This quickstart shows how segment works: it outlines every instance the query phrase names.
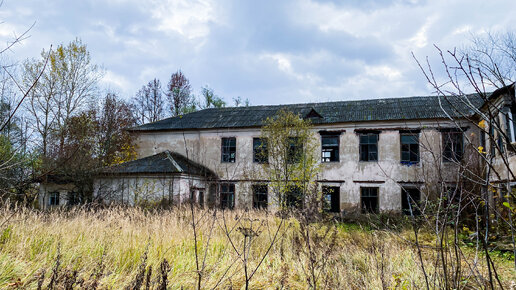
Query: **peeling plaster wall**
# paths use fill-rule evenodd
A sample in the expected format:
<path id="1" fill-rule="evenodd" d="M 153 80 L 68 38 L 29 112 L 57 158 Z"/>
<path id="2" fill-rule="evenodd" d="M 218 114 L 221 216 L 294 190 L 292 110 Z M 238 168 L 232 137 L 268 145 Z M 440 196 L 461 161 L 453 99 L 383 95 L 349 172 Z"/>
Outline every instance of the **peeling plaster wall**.
<path id="1" fill-rule="evenodd" d="M 123 176 L 100 178 L 94 180 L 94 197 L 99 198 L 108 203 L 117 203 L 133 205 L 143 201 L 150 202 L 170 201 L 177 204 L 185 202 L 189 198 L 191 189 L 207 188 L 205 183 L 202 179 L 180 175 L 176 176 Z"/>
<path id="2" fill-rule="evenodd" d="M 455 127 L 455 123 L 443 120 L 433 121 L 395 121 L 337 124 L 315 127 L 313 131 L 326 130 L 341 131 L 339 151 L 340 162 L 321 163 L 321 184 L 337 184 L 340 189 L 340 201 L 341 209 L 348 209 L 360 207 L 360 187 L 379 187 L 379 206 L 381 211 L 401 211 L 401 184 L 420 184 L 424 181 L 428 182 L 436 178 L 440 167 L 446 172 L 454 172 L 456 166 L 447 162 L 442 162 L 442 143 L 441 132 L 436 129 Z M 141 132 L 137 135 L 136 142 L 139 158 L 159 153 L 165 150 L 175 151 L 211 169 L 223 180 L 236 182 L 235 207 L 252 207 L 252 197 L 251 184 L 263 181 L 262 165 L 253 163 L 252 141 L 254 137 L 260 137 L 260 128 L 249 128 L 247 129 L 220 129 L 177 132 Z M 400 129 L 420 129 L 420 164 L 408 166 L 400 163 Z M 359 162 L 359 135 L 354 131 L 364 129 L 379 130 L 378 153 L 378 162 Z M 236 163 L 221 163 L 221 137 L 236 137 Z M 468 126 L 464 140 L 466 148 L 469 140 L 477 142 L 478 133 L 472 124 L 465 122 L 459 126 Z M 450 182 L 454 182 L 454 174 L 445 174 Z"/>

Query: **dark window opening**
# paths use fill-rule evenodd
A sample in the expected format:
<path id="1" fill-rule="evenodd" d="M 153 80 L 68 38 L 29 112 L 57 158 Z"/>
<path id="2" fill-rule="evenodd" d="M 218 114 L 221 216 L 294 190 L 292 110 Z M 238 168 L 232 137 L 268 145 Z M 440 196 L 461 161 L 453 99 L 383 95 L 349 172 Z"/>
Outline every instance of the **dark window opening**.
<path id="1" fill-rule="evenodd" d="M 298 186 L 289 186 L 286 193 L 286 197 L 285 201 L 288 208 L 301 208 L 303 204 L 303 194 L 301 188 Z"/>
<path id="2" fill-rule="evenodd" d="M 325 135 L 321 137 L 322 149 L 322 162 L 338 162 L 339 160 L 339 136 L 327 136 Z"/>
<path id="3" fill-rule="evenodd" d="M 222 142 L 221 147 L 222 156 L 221 161 L 227 163 L 234 163 L 236 159 L 236 138 L 232 137 L 230 138 L 222 138 Z"/>
<path id="4" fill-rule="evenodd" d="M 484 153 L 487 148 L 486 147 L 486 132 L 485 132 L 482 130 L 480 134 L 480 144 L 482 148 L 482 152 L 480 153 Z"/>
<path id="5" fill-rule="evenodd" d="M 50 206 L 59 205 L 60 203 L 60 193 L 58 192 L 51 192 L 49 195 L 49 204 Z"/>
<path id="6" fill-rule="evenodd" d="M 374 133 L 363 133 L 361 134 L 360 135 L 360 161 L 377 161 L 378 159 L 378 134 Z"/>
<path id="7" fill-rule="evenodd" d="M 79 193 L 71 191 L 67 193 L 67 204 L 71 206 L 78 205 L 82 203 L 82 199 Z"/>
<path id="8" fill-rule="evenodd" d="M 338 187 L 327 186 L 323 186 L 322 189 L 324 201 L 323 209 L 328 212 L 331 212 L 336 213 L 340 212 L 340 188 Z"/>
<path id="9" fill-rule="evenodd" d="M 496 143 L 494 142 L 495 138 L 494 133 L 494 122 L 490 122 L 489 129 L 490 148 L 490 152 L 491 156 L 494 156 L 496 153 Z"/>
<path id="10" fill-rule="evenodd" d="M 444 204 L 444 206 L 447 206 L 451 204 L 458 205 L 461 201 L 461 197 L 460 188 L 455 185 L 448 185 L 447 187 L 446 185 L 446 190 L 444 198 L 445 199 Z"/>
<path id="11" fill-rule="evenodd" d="M 198 201 L 199 203 L 199 207 L 204 208 L 204 191 L 199 191 Z"/>
<path id="12" fill-rule="evenodd" d="M 363 213 L 377 213 L 379 212 L 378 191 L 378 187 L 361 187 L 361 208 Z"/>
<path id="13" fill-rule="evenodd" d="M 221 184 L 220 189 L 220 205 L 221 209 L 233 209 L 235 204 L 235 184 L 229 183 L 225 183 L 227 184 Z"/>
<path id="14" fill-rule="evenodd" d="M 419 215 L 420 213 L 419 205 L 420 203 L 420 189 L 418 188 L 410 187 L 408 188 L 402 188 L 402 210 L 403 214 L 408 215 Z"/>
<path id="15" fill-rule="evenodd" d="M 252 190 L 253 188 L 253 208 L 258 209 L 266 209 L 268 205 L 268 189 L 267 185 L 253 185 Z"/>
<path id="16" fill-rule="evenodd" d="M 500 153 L 500 154 L 504 153 L 504 147 L 503 138 L 501 130 L 497 130 L 497 142 Z M 499 115 L 498 117 L 498 123 L 501 128 L 501 123 Z"/>
<path id="17" fill-rule="evenodd" d="M 400 134 L 401 148 L 401 162 L 409 164 L 418 163 L 419 161 L 419 134 Z"/>
<path id="18" fill-rule="evenodd" d="M 446 132 L 442 132 L 443 144 L 443 160 L 448 162 L 455 161 L 460 161 L 463 156 L 463 133 L 459 131 L 448 131 Z"/>
<path id="19" fill-rule="evenodd" d="M 291 163 L 290 164 L 299 162 L 302 158 L 303 149 L 303 145 L 301 142 L 299 137 L 290 137 L 288 138 L 287 157 L 287 163 Z"/>
<path id="20" fill-rule="evenodd" d="M 267 145 L 268 145 L 267 139 L 261 138 L 253 138 L 253 162 L 258 163 L 268 163 L 268 149 Z"/>

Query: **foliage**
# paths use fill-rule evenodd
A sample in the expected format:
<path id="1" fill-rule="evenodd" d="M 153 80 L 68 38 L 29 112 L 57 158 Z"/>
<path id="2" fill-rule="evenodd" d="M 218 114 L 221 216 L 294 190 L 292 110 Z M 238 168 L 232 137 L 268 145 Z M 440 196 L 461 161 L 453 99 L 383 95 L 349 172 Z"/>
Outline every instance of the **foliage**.
<path id="1" fill-rule="evenodd" d="M 178 71 L 172 74 L 167 86 L 166 93 L 169 103 L 170 112 L 173 116 L 177 116 L 188 112 L 195 108 L 195 104 L 191 92 L 191 86 L 189 81 L 180 69 Z"/>

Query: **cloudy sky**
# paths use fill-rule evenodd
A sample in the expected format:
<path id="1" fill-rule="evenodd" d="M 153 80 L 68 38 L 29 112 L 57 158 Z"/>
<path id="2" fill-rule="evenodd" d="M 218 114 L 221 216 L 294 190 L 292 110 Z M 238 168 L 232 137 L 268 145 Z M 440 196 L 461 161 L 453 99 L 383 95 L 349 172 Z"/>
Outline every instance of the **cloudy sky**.
<path id="1" fill-rule="evenodd" d="M 68 42 L 78 37 L 87 44 L 94 61 L 104 67 L 105 71 L 102 87 L 130 97 L 145 83 L 156 77 L 165 83 L 172 73 L 180 68 L 189 79 L 197 94 L 202 86 L 208 85 L 227 101 L 238 96 L 249 99 L 252 105 L 392 97 L 432 94 L 410 53 L 424 59 L 427 55 L 438 66 L 438 58 L 434 44 L 446 50 L 466 45 L 471 34 L 516 29 L 516 1 L 454 0 L 352 0 L 342 1 L 320 0 L 280 1 L 174 0 L 5 0 L 0 9 L 0 40 L 3 44 L 35 23 L 28 38 L 8 53 L 10 58 L 20 60 L 29 57 L 38 57 L 42 49 Z"/>

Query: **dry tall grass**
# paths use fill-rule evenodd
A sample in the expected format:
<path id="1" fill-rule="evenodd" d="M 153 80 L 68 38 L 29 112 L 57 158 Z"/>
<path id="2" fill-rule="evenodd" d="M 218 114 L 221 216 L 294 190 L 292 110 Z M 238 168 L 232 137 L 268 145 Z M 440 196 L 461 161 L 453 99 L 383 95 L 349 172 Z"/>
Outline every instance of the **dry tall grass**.
<path id="1" fill-rule="evenodd" d="M 77 288 L 119 288 L 139 286 L 159 289 L 164 273 L 170 289 L 191 289 L 196 287 L 197 276 L 195 262 L 191 217 L 187 209 L 177 209 L 169 211 L 150 212 L 135 208 L 115 208 L 90 211 L 79 209 L 68 211 L 40 212 L 24 208 L 13 210 L 2 208 L 0 215 L 0 288 L 70 288 L 72 284 Z M 326 257 L 328 263 L 327 274 L 320 283 L 323 288 L 339 289 L 423 288 L 425 284 L 410 230 L 398 232 L 364 230 L 357 226 L 338 225 L 335 251 Z M 197 211 L 202 218 L 199 223 L 199 252 L 206 255 L 206 268 L 203 274 L 202 287 L 207 289 L 216 288 L 242 288 L 244 284 L 243 266 L 228 240 L 223 223 L 225 219 L 228 228 L 234 227 L 244 211 L 217 212 L 213 223 L 213 212 Z M 293 220 L 288 220 L 279 240 L 273 247 L 251 281 L 251 288 L 279 288 L 306 289 L 306 276 L 303 258 L 296 249 L 294 236 L 299 225 Z M 250 251 L 249 265 L 256 265 L 268 246 L 274 229 L 281 222 L 278 218 L 263 212 L 254 212 L 251 216 L 265 224 Z M 508 285 L 516 278 L 509 261 L 497 261 L 503 282 Z M 433 256 L 431 248 L 423 249 L 428 273 L 435 273 L 431 267 Z M 240 233 L 234 229 L 230 234 L 239 248 Z M 432 245 L 432 235 L 422 235 L 423 242 Z M 170 266 L 162 264 L 165 258 Z M 208 248 L 203 248 L 209 238 Z"/>

